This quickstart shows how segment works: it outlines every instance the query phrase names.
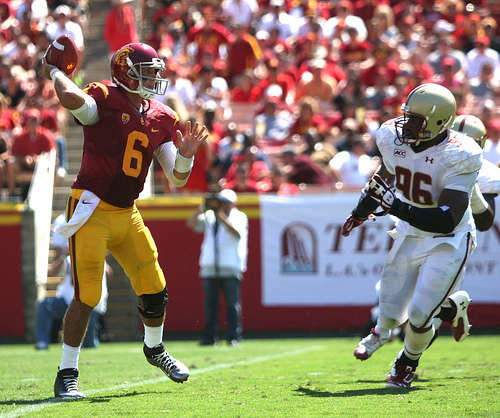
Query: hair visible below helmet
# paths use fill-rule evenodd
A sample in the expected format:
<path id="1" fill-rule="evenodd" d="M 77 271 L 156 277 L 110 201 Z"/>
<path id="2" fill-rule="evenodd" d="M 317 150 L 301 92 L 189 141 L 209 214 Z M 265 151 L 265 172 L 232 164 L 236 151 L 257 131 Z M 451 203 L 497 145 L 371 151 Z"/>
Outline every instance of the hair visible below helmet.
<path id="1" fill-rule="evenodd" d="M 149 99 L 153 98 L 155 94 L 163 95 L 165 93 L 168 81 L 162 78 L 162 74 L 165 69 L 165 63 L 158 55 L 154 48 L 146 44 L 140 43 L 131 43 L 120 48 L 112 57 L 110 66 L 111 78 L 116 84 L 131 93 L 139 94 L 144 99 Z M 155 68 L 155 77 L 150 77 L 143 75 L 143 68 Z M 153 88 L 149 88 L 144 85 L 144 81 L 154 79 L 155 83 Z"/>
<path id="2" fill-rule="evenodd" d="M 486 138 L 487 133 L 486 128 L 482 121 L 478 118 L 472 115 L 459 115 L 455 120 L 451 128 L 456 131 L 460 132 L 476 140 L 476 141 L 483 149 Z"/>
<path id="3" fill-rule="evenodd" d="M 411 91 L 401 109 L 404 113 L 404 117 L 397 118 L 396 123 L 398 135 L 398 139 L 403 143 L 409 144 L 432 140 L 441 133 L 450 128 L 456 116 L 456 102 L 452 93 L 445 87 L 437 84 L 427 83 L 419 86 Z"/>

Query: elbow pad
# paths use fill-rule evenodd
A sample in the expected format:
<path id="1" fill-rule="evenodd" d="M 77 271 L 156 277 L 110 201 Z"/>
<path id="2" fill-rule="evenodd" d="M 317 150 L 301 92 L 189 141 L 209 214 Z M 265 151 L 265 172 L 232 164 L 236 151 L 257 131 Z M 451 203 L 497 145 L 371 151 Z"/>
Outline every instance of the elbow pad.
<path id="1" fill-rule="evenodd" d="M 407 222 L 414 227 L 429 232 L 448 234 L 450 233 L 456 228 L 449 208 L 445 206 L 434 208 L 419 208 L 403 202 L 396 198 L 389 212 L 391 214 Z"/>

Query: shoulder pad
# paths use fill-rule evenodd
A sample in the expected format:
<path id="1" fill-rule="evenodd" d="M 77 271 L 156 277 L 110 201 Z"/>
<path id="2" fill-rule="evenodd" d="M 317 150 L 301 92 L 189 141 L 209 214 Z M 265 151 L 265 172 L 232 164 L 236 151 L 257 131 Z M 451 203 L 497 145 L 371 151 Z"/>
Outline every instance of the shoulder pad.
<path id="1" fill-rule="evenodd" d="M 457 172 L 463 174 L 474 172 L 480 169 L 483 161 L 482 154 L 482 150 L 478 144 L 473 139 L 454 131 L 450 131 L 450 138 L 446 146 L 446 151 L 448 154 L 447 163 Z"/>
<path id="2" fill-rule="evenodd" d="M 109 94 L 109 90 L 107 86 L 101 83 L 97 82 L 94 82 L 89 84 L 82 90 L 89 95 L 93 90 L 100 89 L 104 95 L 105 98 L 107 98 Z"/>

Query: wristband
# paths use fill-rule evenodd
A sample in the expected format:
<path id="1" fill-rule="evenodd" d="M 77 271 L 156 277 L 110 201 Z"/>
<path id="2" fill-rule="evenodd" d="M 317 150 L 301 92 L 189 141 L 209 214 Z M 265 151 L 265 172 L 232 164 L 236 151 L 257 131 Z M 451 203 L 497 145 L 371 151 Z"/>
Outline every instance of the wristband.
<path id="1" fill-rule="evenodd" d="M 174 168 L 177 172 L 182 173 L 190 172 L 193 166 L 194 162 L 194 156 L 190 158 L 183 157 L 180 153 L 178 149 L 177 151 Z"/>
<path id="2" fill-rule="evenodd" d="M 363 193 L 356 207 L 352 212 L 352 215 L 358 218 L 362 219 L 366 219 L 378 208 L 379 204 L 374 199 L 364 192 Z"/>
<path id="3" fill-rule="evenodd" d="M 471 207 L 473 214 L 479 214 L 484 212 L 488 209 L 489 205 L 487 201 L 484 199 L 483 195 L 480 190 L 477 183 L 476 183 L 474 188 L 472 194 L 470 202 L 471 202 Z"/>
<path id="4" fill-rule="evenodd" d="M 56 68 L 55 68 L 50 71 L 50 77 L 54 83 L 56 79 L 58 74 L 63 72 L 60 69 Z"/>

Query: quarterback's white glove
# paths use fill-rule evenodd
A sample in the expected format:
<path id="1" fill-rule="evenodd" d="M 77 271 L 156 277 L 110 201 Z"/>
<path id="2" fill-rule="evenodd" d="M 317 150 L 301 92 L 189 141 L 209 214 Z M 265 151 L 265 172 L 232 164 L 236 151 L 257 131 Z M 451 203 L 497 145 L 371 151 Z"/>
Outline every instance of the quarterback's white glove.
<path id="1" fill-rule="evenodd" d="M 382 216 L 387 214 L 390 210 L 394 202 L 395 198 L 395 194 L 393 189 L 376 173 L 368 182 L 365 189 L 366 193 L 370 195 L 373 199 L 377 201 L 382 210 L 381 212 L 373 213 L 377 216 Z"/>

